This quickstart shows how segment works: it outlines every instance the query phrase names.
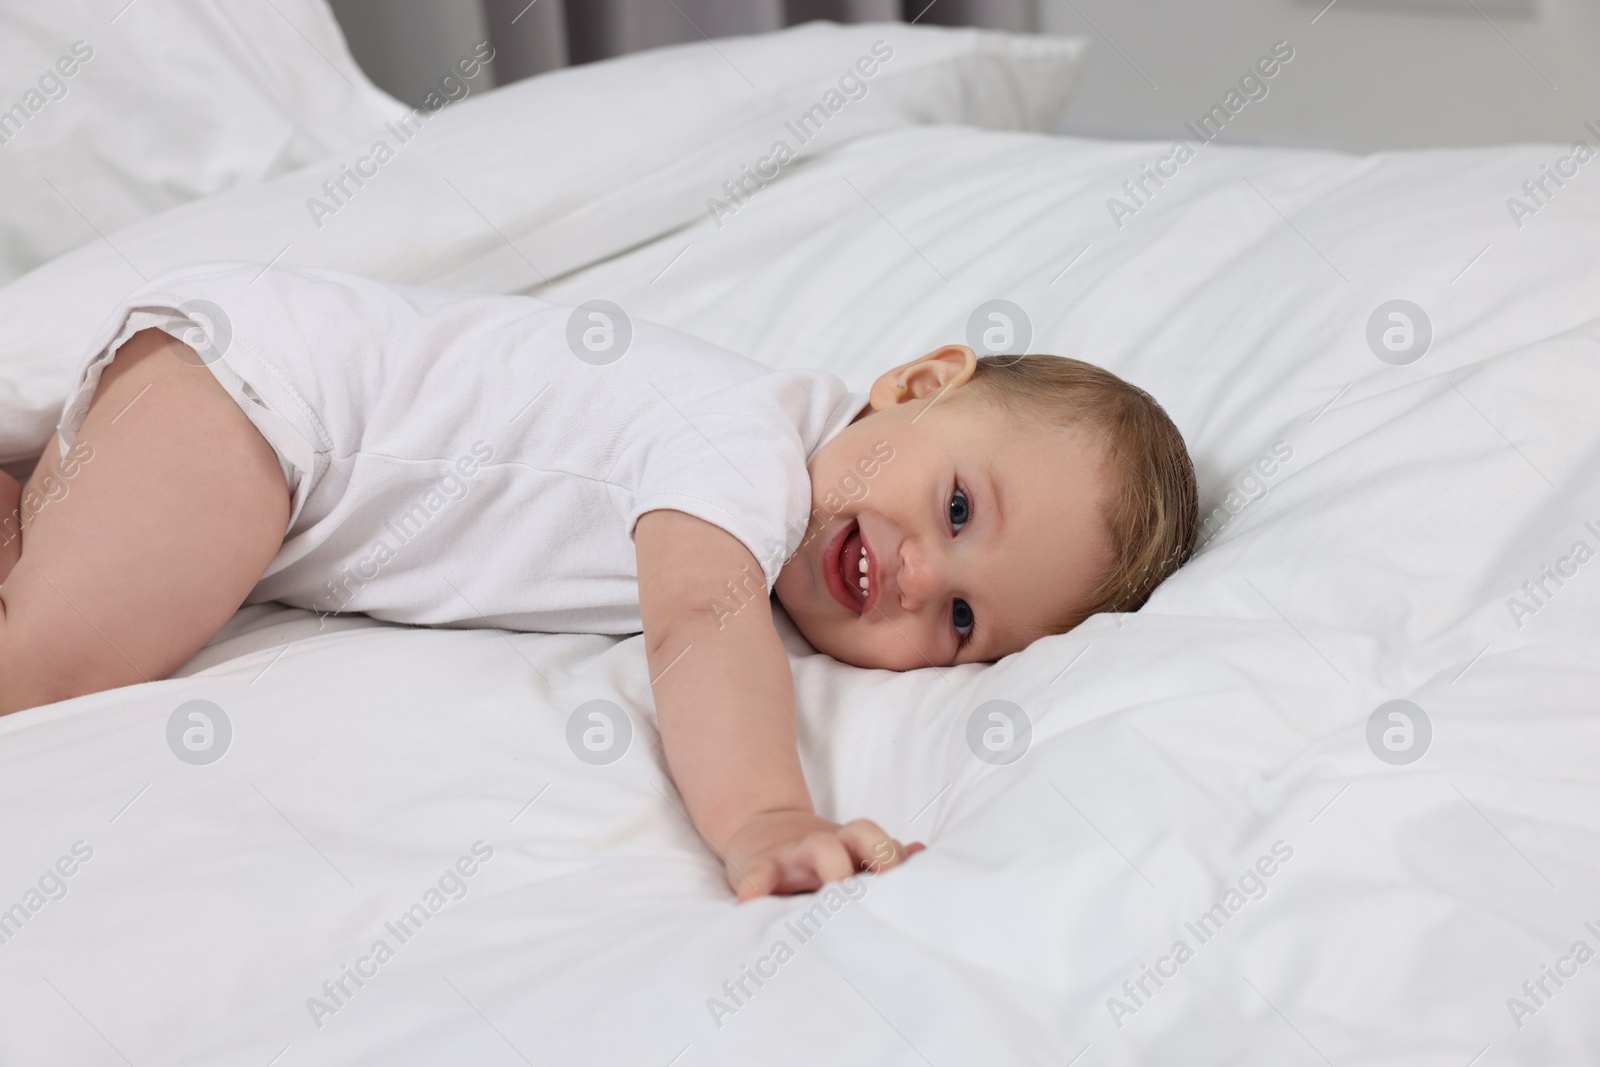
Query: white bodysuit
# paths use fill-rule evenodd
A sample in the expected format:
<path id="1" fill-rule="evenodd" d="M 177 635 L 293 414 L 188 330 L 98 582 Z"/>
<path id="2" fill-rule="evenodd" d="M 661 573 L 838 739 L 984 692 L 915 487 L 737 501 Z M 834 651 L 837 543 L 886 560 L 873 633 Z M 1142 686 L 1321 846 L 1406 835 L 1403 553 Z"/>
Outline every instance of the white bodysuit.
<path id="1" fill-rule="evenodd" d="M 726 530 L 746 546 L 762 565 L 768 589 L 804 534 L 811 501 L 807 463 L 867 402 L 833 375 L 813 370 L 773 370 L 677 330 L 625 318 L 614 305 L 571 307 L 534 298 L 395 286 L 336 271 L 212 262 L 164 274 L 133 292 L 111 313 L 82 362 L 58 426 L 63 456 L 74 441 L 99 378 L 118 346 L 140 329 L 156 325 L 194 348 L 276 451 L 293 500 L 285 540 L 245 604 L 272 600 L 319 611 L 360 611 L 379 619 L 410 624 L 618 634 L 641 630 L 632 530 L 639 515 L 661 507 L 687 512 Z"/>

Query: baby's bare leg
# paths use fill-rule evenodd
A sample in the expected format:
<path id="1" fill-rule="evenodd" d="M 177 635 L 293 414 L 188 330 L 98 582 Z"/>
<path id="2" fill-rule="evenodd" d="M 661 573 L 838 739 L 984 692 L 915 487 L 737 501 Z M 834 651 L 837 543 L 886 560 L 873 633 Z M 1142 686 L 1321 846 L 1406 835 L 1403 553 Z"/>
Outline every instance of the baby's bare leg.
<path id="1" fill-rule="evenodd" d="M 0 583 L 3 583 L 21 554 L 20 503 L 23 485 L 7 472 L 0 471 Z"/>
<path id="2" fill-rule="evenodd" d="M 21 554 L 0 587 L 0 714 L 120 686 L 166 678 L 214 636 L 250 592 L 281 545 L 290 509 L 288 489 L 273 450 L 192 349 L 153 328 L 129 338 L 106 369 L 69 457 L 63 461 L 54 435 L 20 499 Z"/>

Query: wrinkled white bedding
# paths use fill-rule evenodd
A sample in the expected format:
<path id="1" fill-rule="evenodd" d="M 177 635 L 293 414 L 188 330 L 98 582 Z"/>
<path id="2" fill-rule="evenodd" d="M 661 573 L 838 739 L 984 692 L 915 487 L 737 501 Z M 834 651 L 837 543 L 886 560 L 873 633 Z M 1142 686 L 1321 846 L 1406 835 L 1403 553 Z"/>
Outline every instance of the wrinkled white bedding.
<path id="1" fill-rule="evenodd" d="M 405 108 L 369 81 L 350 55 L 326 0 L 168 0 L 136 7 L 125 0 L 57 0 L 43 5 L 25 0 L 0 0 L 0 261 L 1 285 L 54 258 L 181 204 L 294 171 L 379 126 Z"/>
<path id="2" fill-rule="evenodd" d="M 418 630 L 251 608 L 176 678 L 0 719 L 0 908 L 11 905 L 80 840 L 94 852 L 0 949 L 0 1063 L 668 1063 L 1574 1065 L 1600 1060 L 1600 963 L 1572 955 L 1576 941 L 1600 949 L 1600 346 L 1597 190 L 1577 181 L 1518 230 L 1503 201 L 1558 151 L 1552 146 L 1371 156 L 1209 147 L 1118 230 L 1104 201 L 1167 147 L 935 127 L 874 135 L 794 167 L 721 227 L 706 219 L 536 292 L 572 302 L 598 296 L 772 363 L 826 366 L 860 388 L 880 369 L 953 339 L 983 300 L 1009 298 L 1030 316 L 1034 349 L 1097 360 L 1155 392 L 1190 437 L 1211 522 L 1205 550 L 1135 616 L 1102 617 L 989 668 L 865 673 L 807 653 L 791 631 L 806 771 L 825 815 L 870 818 L 930 849 L 794 932 L 814 897 L 735 903 L 687 821 L 660 756 L 641 639 Z M 1432 348 L 1409 366 L 1380 362 L 1365 341 L 1369 316 L 1391 299 L 1414 300 L 1433 322 Z M 625 706 L 635 735 L 622 760 L 595 767 L 567 748 L 568 716 L 593 698 Z M 1413 700 L 1432 721 L 1431 747 L 1417 763 L 1394 767 L 1367 747 L 1368 716 L 1390 699 Z M 191 767 L 168 751 L 167 718 L 192 698 L 224 707 L 234 735 L 220 762 Z M 969 716 L 997 698 L 1026 710 L 1032 746 L 1012 765 L 982 763 L 966 743 Z M 456 884 L 421 929 L 403 942 L 384 924 Z M 348 965 L 374 975 L 317 1010 Z M 494 851 L 468 878 L 445 877 L 479 843 Z M 746 967 L 773 975 L 733 998 Z"/>

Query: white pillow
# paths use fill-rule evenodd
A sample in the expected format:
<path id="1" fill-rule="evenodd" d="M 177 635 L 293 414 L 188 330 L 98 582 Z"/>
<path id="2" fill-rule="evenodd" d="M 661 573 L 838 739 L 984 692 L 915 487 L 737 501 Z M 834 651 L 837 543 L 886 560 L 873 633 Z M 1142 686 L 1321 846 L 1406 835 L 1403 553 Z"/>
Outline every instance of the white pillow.
<path id="1" fill-rule="evenodd" d="M 0 0 L 0 223 L 0 283 L 122 227 L 190 200 L 289 172 L 378 126 L 404 108 L 367 81 L 348 53 L 336 22 L 322 0 L 165 0 L 103 0 L 92 10 L 83 0 Z"/>
<path id="2" fill-rule="evenodd" d="M 942 27 L 814 22 L 777 33 L 683 45 L 544 74 L 411 118 L 416 129 L 403 142 L 394 128 L 347 145 L 320 163 L 266 183 L 191 203 L 87 245 L 0 290 L 0 463 L 39 453 L 57 418 L 71 368 L 115 302 L 145 278 L 186 263 L 228 259 L 330 267 L 391 281 L 503 292 L 527 289 L 705 217 L 745 167 L 781 168 L 772 146 L 786 138 L 799 160 L 864 134 L 923 123 L 960 123 L 1005 129 L 1048 130 L 1068 101 L 1088 46 L 1086 41 Z M 805 145 L 787 127 L 808 111 L 815 117 Z M 367 171 L 358 187 L 348 168 Z M 390 158 L 374 150 L 381 136 Z"/>

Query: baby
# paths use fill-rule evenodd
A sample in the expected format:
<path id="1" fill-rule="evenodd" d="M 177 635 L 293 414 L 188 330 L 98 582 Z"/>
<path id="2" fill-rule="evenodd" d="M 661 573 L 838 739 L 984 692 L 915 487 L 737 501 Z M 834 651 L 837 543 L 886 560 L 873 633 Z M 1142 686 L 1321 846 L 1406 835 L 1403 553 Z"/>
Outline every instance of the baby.
<path id="1" fill-rule="evenodd" d="M 268 601 L 419 625 L 643 635 L 665 756 L 690 816 L 740 898 L 809 891 L 864 869 L 886 870 L 915 852 L 866 819 L 840 825 L 816 816 L 798 758 L 792 672 L 766 596 L 774 593 L 802 635 L 820 651 L 855 666 L 899 670 L 996 660 L 1097 613 L 1134 611 L 1194 548 L 1198 507 L 1192 467 L 1180 433 L 1153 399 L 1105 370 L 1049 355 L 976 358 L 968 347 L 948 344 L 882 375 L 863 396 L 823 371 L 774 370 L 599 302 L 573 308 L 535 299 L 388 285 L 329 270 L 217 262 L 169 272 L 128 295 L 107 320 L 81 363 L 59 424 L 26 487 L 0 475 L 0 714 L 172 674 L 246 604 Z"/>

